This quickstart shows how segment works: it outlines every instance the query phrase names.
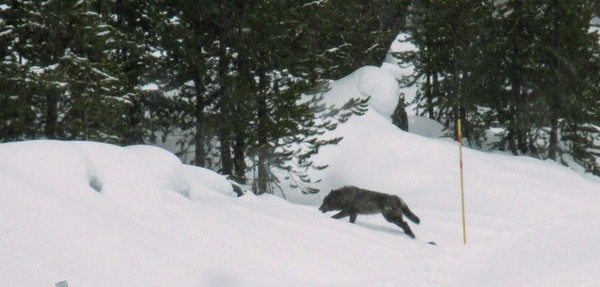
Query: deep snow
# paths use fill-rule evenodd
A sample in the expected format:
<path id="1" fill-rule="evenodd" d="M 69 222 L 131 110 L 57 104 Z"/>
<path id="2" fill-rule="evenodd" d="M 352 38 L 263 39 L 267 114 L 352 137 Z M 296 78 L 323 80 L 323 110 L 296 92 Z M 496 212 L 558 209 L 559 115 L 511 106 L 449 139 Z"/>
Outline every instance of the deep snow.
<path id="1" fill-rule="evenodd" d="M 389 117 L 395 106 L 400 88 L 386 68 L 366 67 L 334 83 L 327 99 L 337 104 L 351 97 L 372 97 L 370 109 L 364 116 L 352 118 L 332 133 L 345 137 L 338 145 L 323 147 L 314 161 L 330 164 L 329 168 L 319 172 L 321 193 L 307 196 L 286 187 L 287 201 L 277 196 L 255 196 L 249 194 L 237 199 L 226 179 L 210 171 L 181 164 L 175 156 L 162 149 L 146 146 L 121 147 L 91 142 L 34 141 L 0 144 L 0 286 L 49 286 L 66 279 L 70 286 L 459 286 L 600 286 L 600 180 L 551 162 L 464 149 L 467 228 L 467 246 L 462 243 L 457 143 L 440 138 L 439 124 L 412 116 L 410 133 L 400 131 L 391 124 Z M 316 209 L 327 190 L 348 184 L 400 195 L 421 219 L 421 225 L 410 224 L 417 237 L 414 241 L 378 215 L 359 216 L 356 224 L 330 218 L 332 213 L 322 214 Z M 438 246 L 428 245 L 427 241 L 435 241 Z"/>

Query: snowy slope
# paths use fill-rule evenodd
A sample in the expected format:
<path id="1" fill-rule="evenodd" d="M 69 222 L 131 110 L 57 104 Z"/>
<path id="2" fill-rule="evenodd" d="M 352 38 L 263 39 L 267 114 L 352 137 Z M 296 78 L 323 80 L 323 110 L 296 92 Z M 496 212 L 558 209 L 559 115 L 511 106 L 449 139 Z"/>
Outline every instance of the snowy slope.
<path id="1" fill-rule="evenodd" d="M 438 137 L 436 124 L 419 118 L 410 118 L 414 125 L 411 133 L 400 131 L 390 123 L 389 116 L 396 104 L 399 88 L 391 75 L 376 67 L 365 67 L 333 84 L 328 100 L 341 103 L 350 96 L 372 97 L 370 110 L 363 117 L 354 117 L 332 133 L 345 137 L 338 145 L 323 148 L 315 160 L 331 165 L 320 173 L 322 193 L 307 196 L 291 189 L 285 190 L 289 202 L 275 196 L 254 196 L 249 194 L 237 199 L 229 184 L 220 176 L 204 169 L 183 165 L 168 151 L 146 146 L 118 147 L 99 143 L 42 141 L 0 144 L 0 286 L 49 286 L 66 279 L 71 287 L 84 286 L 600 286 L 600 181 L 553 163 L 464 149 L 468 244 L 463 246 L 462 239 L 458 169 L 458 145 Z M 417 237 L 414 241 L 379 216 L 359 216 L 356 224 L 330 218 L 331 214 L 320 214 L 317 208 L 328 189 L 350 184 L 400 195 L 421 219 L 421 225 L 410 224 Z M 439 246 L 428 245 L 427 241 L 435 241 Z"/>

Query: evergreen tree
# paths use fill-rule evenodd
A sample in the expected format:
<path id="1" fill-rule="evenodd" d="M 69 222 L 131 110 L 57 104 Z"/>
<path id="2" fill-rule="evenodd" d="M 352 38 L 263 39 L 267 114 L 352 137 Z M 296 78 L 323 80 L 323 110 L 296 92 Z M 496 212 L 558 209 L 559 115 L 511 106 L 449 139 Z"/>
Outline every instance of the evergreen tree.
<path id="1" fill-rule="evenodd" d="M 27 11 L 27 5 L 31 5 L 31 3 L 26 3 L 22 4 L 17 1 L 13 1 L 8 5 L 0 6 L 0 57 L 2 61 L 0 61 L 0 141 L 19 140 L 29 138 L 34 138 L 39 136 L 38 112 L 33 105 L 33 99 L 31 95 L 30 81 L 27 79 L 29 70 L 23 65 L 26 60 L 19 52 L 23 42 L 19 40 L 22 38 L 26 31 L 25 27 Z"/>
<path id="2" fill-rule="evenodd" d="M 598 172 L 596 154 L 598 138 L 596 101 L 598 94 L 598 33 L 588 30 L 598 3 L 584 0 L 567 2 L 561 1 L 484 1 L 473 4 L 468 8 L 460 1 L 423 1 L 414 1 L 413 12 L 409 21 L 411 39 L 419 48 L 418 53 L 401 55 L 402 59 L 414 62 L 417 73 L 416 78 L 423 78 L 417 98 L 418 108 L 424 108 L 423 113 L 448 125 L 454 122 L 457 116 L 466 120 L 465 134 L 471 141 L 483 138 L 485 129 L 494 128 L 501 131 L 499 140 L 494 147 L 503 150 L 507 149 L 515 154 L 523 154 L 560 161 L 566 164 L 569 157 L 592 172 Z"/>
<path id="3" fill-rule="evenodd" d="M 349 113 L 326 113 L 319 103 L 319 95 L 327 86 L 326 77 L 334 74 L 324 59 L 325 50 L 319 51 L 320 57 L 314 51 L 322 46 L 312 45 L 321 39 L 328 49 L 335 46 L 340 38 L 339 32 L 325 34 L 324 23 L 338 23 L 329 18 L 331 11 L 311 2 L 301 3 L 294 1 L 257 1 L 216 3 L 209 1 L 178 1 L 169 6 L 161 43 L 165 50 L 164 62 L 168 70 L 164 84 L 175 92 L 174 101 L 180 105 L 178 118 L 183 119 L 178 126 L 194 140 L 195 164 L 206 164 L 243 182 L 249 168 L 255 172 L 254 186 L 256 193 L 272 192 L 279 179 L 273 174 L 277 169 L 299 184 L 310 181 L 304 170 L 314 165 L 308 159 L 323 145 L 339 141 L 339 139 L 322 139 L 321 134 L 326 130 L 335 127 L 335 121 L 346 119 Z M 360 113 L 364 102 L 353 101 L 346 109 Z M 363 42 L 360 53 L 369 49 Z M 303 93 L 307 99 L 312 94 L 313 100 L 302 99 Z M 361 58 L 354 55 L 343 59 Z M 303 191 L 313 191 L 306 187 Z M 347 65 L 343 60 L 339 64 Z"/>
<path id="4" fill-rule="evenodd" d="M 207 113 L 206 109 L 212 102 L 212 96 L 216 89 L 211 79 L 214 75 L 214 60 L 207 50 L 213 46 L 213 40 L 207 36 L 210 22 L 205 13 L 219 9 L 217 7 L 205 6 L 211 4 L 206 1 L 168 1 L 159 27 L 160 31 L 160 46 L 164 51 L 161 61 L 164 68 L 160 81 L 161 87 L 174 97 L 165 100 L 173 102 L 174 110 L 172 122 L 181 132 L 180 143 L 184 159 L 191 145 L 191 151 L 194 155 L 192 163 L 199 166 L 207 166 L 207 149 L 205 145 L 208 139 L 206 125 Z"/>
<path id="5" fill-rule="evenodd" d="M 162 6 L 158 3 L 151 1 L 115 0 L 117 1 L 96 1 L 95 10 L 102 15 L 103 21 L 110 31 L 109 40 L 104 47 L 104 55 L 110 64 L 110 69 L 122 79 L 122 84 L 119 88 L 119 92 L 123 99 L 125 106 L 124 118 L 125 122 L 125 129 L 122 133 L 121 144 L 134 144 L 146 142 L 154 129 L 158 129 L 156 122 L 161 119 L 149 118 L 148 114 L 153 114 L 152 108 L 158 104 L 153 101 L 155 91 L 144 89 L 146 84 L 155 82 L 157 69 L 159 35 L 157 29 L 161 20 Z M 160 107 L 159 111 L 166 107 Z"/>
<path id="6" fill-rule="evenodd" d="M 24 84 L 20 90 L 4 90 L 11 99 L 26 99 L 19 102 L 27 104 L 30 111 L 26 117 L 35 132 L 23 133 L 36 137 L 71 139 L 90 139 L 115 142 L 119 142 L 125 125 L 122 117 L 124 105 L 122 86 L 122 79 L 119 74 L 115 73 L 112 65 L 105 55 L 106 45 L 112 41 L 110 28 L 103 20 L 102 15 L 95 10 L 94 1 L 13 1 L 12 5 L 2 12 L 7 14 L 13 39 L 4 47 L 3 55 L 10 59 L 1 64 L 4 69 L 16 68 L 20 75 L 15 80 L 22 80 Z M 13 82 L 7 86 L 15 86 Z M 6 79 L 10 82 L 14 79 Z"/>
<path id="7" fill-rule="evenodd" d="M 490 98 L 488 104 L 495 112 L 496 127 L 501 127 L 505 132 L 499 135 L 501 140 L 495 146 L 501 150 L 510 150 L 514 155 L 521 154 L 537 155 L 537 147 L 533 144 L 537 139 L 536 131 L 541 125 L 540 114 L 536 109 L 541 104 L 533 91 L 538 77 L 538 72 L 535 65 L 537 55 L 536 50 L 540 47 L 533 39 L 539 34 L 538 5 L 533 1 L 508 1 L 502 4 L 498 5 L 495 20 L 499 25 L 498 40 L 493 48 L 499 53 L 489 58 L 498 59 L 497 64 L 491 72 L 498 80 L 493 88 L 496 92 L 490 91 L 495 96 Z"/>
<path id="8" fill-rule="evenodd" d="M 400 30 L 404 29 L 410 1 L 404 0 L 347 1 L 338 0 L 330 1 L 308 1 L 297 10 L 302 20 L 297 30 L 302 38 L 310 48 L 306 57 L 311 57 L 305 63 L 321 69 L 320 74 L 327 79 L 338 79 L 365 65 L 381 65 L 392 42 Z"/>
<path id="9" fill-rule="evenodd" d="M 345 120 L 349 113 L 326 113 L 319 102 L 322 90 L 314 87 L 323 86 L 322 69 L 305 63 L 311 62 L 311 54 L 314 30 L 310 30 L 310 20 L 303 17 L 309 7 L 293 1 L 279 1 L 275 2 L 260 2 L 252 7 L 244 27 L 248 34 L 244 53 L 240 50 L 240 54 L 248 57 L 247 63 L 251 66 L 245 73 L 252 76 L 246 84 L 254 94 L 252 101 L 247 104 L 255 109 L 253 121 L 254 125 L 250 125 L 251 134 L 248 140 L 248 154 L 253 160 L 256 172 L 253 188 L 256 193 L 273 192 L 273 187 L 280 180 L 272 173 L 276 170 L 285 172 L 291 181 L 302 187 L 304 192 L 313 192 L 317 191 L 303 185 L 311 182 L 305 171 L 310 168 L 324 168 L 314 165 L 310 160 L 310 156 L 316 153 L 321 146 L 339 142 L 339 138 L 328 138 L 321 136 L 326 130 L 335 128 L 336 122 Z M 353 101 L 342 109 L 359 113 L 365 102 Z M 303 94 L 314 94 L 310 100 L 301 98 Z"/>
<path id="10" fill-rule="evenodd" d="M 423 113 L 444 123 L 450 136 L 457 136 L 454 129 L 457 118 L 464 119 L 465 137 L 477 142 L 482 133 L 478 123 L 480 121 L 475 103 L 471 98 L 477 94 L 465 84 L 478 82 L 478 75 L 472 74 L 473 64 L 472 59 L 479 55 L 478 48 L 472 44 L 485 39 L 478 39 L 481 35 L 482 20 L 490 16 L 488 9 L 489 2 L 478 2 L 474 4 L 470 1 L 437 1 L 422 0 L 414 2 L 413 13 L 409 19 L 409 26 L 410 40 L 420 49 L 416 55 L 400 55 L 400 59 L 414 62 L 418 78 L 424 78 L 424 82 L 421 86 L 415 100 L 419 108 L 423 108 Z"/>
<path id="11" fill-rule="evenodd" d="M 598 129 L 592 125 L 596 123 L 598 115 L 592 105 L 596 103 L 599 93 L 597 82 L 599 78 L 598 69 L 599 38 L 598 34 L 589 32 L 590 22 L 594 14 L 594 5 L 592 1 L 580 0 L 567 3 L 560 1 L 551 1 L 542 7 L 542 21 L 544 29 L 540 38 L 545 47 L 540 56 L 542 63 L 540 70 L 542 96 L 548 107 L 549 136 L 547 157 L 554 160 L 563 161 L 561 154 L 568 154 L 590 171 L 598 173 L 597 164 L 592 150 L 597 150 Z"/>

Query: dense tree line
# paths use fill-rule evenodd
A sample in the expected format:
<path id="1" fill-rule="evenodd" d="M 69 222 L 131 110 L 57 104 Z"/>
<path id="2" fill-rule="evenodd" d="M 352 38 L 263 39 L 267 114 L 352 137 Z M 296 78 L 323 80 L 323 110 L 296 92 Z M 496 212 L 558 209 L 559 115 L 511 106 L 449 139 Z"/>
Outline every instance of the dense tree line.
<path id="1" fill-rule="evenodd" d="M 573 160 L 595 174 L 600 174 L 597 159 L 600 155 L 600 44 L 598 32 L 592 29 L 591 20 L 600 14 L 598 1 L 589 0 L 560 1 L 556 0 L 527 0 L 487 1 L 445 0 L 441 1 L 417 0 L 413 2 L 408 31 L 410 39 L 418 48 L 417 53 L 403 53 L 398 57 L 415 64 L 417 73 L 411 81 L 421 83 L 416 101 L 420 113 L 444 123 L 450 136 L 455 136 L 456 119 L 464 120 L 465 134 L 471 144 L 480 145 L 493 130 L 494 149 L 566 163 Z"/>
<path id="2" fill-rule="evenodd" d="M 12 0 L 0 5 L 0 141 L 46 138 L 94 140 L 119 144 L 150 143 L 176 137 L 180 157 L 187 162 L 213 169 L 239 182 L 252 184 L 255 193 L 273 192 L 282 177 L 312 193 L 306 170 L 324 168 L 313 163 L 310 158 L 324 145 L 335 144 L 341 139 L 322 136 L 350 116 L 364 112 L 365 100 L 354 100 L 341 107 L 326 107 L 320 100 L 330 80 L 340 78 L 365 65 L 379 65 L 385 57 L 391 42 L 400 31 L 406 32 L 419 51 L 397 55 L 401 60 L 414 63 L 416 74 L 407 80 L 420 85 L 416 101 L 418 112 L 444 123 L 450 136 L 455 136 L 455 119 L 462 118 L 469 143 L 480 146 L 490 135 L 496 139 L 492 148 L 562 162 L 573 160 L 597 174 L 600 115 L 600 52 L 598 34 L 590 32 L 590 19 L 600 13 L 600 5 L 592 0 L 528 0 L 524 1 L 402 0 L 349 1 L 339 0 L 249 0 L 245 1 L 171 0 L 54 0 L 38 1 Z"/>
<path id="3" fill-rule="evenodd" d="M 282 174 L 306 192 L 313 192 L 306 169 L 326 167 L 316 166 L 310 159 L 323 145 L 334 144 L 341 139 L 322 136 L 352 115 L 364 112 L 365 100 L 354 100 L 341 107 L 324 107 L 320 100 L 330 80 L 344 76 L 363 65 L 381 63 L 394 36 L 403 24 L 409 1 L 311 1 L 277 0 L 220 1 L 56 0 L 38 1 L 12 0 L 0 7 L 0 141 L 43 138 L 95 140 L 120 144 L 149 143 L 169 137 L 177 137 L 181 157 L 190 163 L 211 168 L 244 183 L 251 173 L 253 190 L 257 193 L 272 192 Z"/>

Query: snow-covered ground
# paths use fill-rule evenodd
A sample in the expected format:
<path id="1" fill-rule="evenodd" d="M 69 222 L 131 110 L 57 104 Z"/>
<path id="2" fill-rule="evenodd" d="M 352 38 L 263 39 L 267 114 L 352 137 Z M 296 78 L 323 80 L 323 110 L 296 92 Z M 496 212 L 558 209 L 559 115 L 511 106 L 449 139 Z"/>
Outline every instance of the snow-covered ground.
<path id="1" fill-rule="evenodd" d="M 121 147 L 91 142 L 35 141 L 0 144 L 0 286 L 50 286 L 66 279 L 70 287 L 95 286 L 548 286 L 600 286 L 600 179 L 571 170 L 555 163 L 464 149 L 467 245 L 463 244 L 461 214 L 458 148 L 456 143 L 440 138 L 438 124 L 411 116 L 411 133 L 400 131 L 391 124 L 389 118 L 397 102 L 399 87 L 390 74 L 377 67 L 365 67 L 333 84 L 328 100 L 340 102 L 352 96 L 372 96 L 371 108 L 363 117 L 353 117 L 332 133 L 346 137 L 336 146 L 323 147 L 315 160 L 331 166 L 319 173 L 321 194 L 303 195 L 298 191 L 286 188 L 287 201 L 273 195 L 235 197 L 229 184 L 220 176 L 207 170 L 181 164 L 175 156 L 162 149 L 146 146 Z M 359 216 L 356 224 L 334 219 L 316 209 L 329 190 L 348 184 L 399 195 L 421 219 L 421 225 L 410 224 L 417 237 L 414 241 L 379 215 Z"/>

